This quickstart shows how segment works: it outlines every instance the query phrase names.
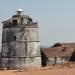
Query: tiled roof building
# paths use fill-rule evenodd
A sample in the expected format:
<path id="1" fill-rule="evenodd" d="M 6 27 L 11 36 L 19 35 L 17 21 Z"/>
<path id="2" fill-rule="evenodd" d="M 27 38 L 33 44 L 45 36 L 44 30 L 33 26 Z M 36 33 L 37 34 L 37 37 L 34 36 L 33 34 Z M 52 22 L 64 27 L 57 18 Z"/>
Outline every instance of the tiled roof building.
<path id="1" fill-rule="evenodd" d="M 41 48 L 41 53 L 42 53 L 42 64 L 44 64 L 45 63 L 45 65 L 50 64 L 52 63 L 53 64 L 53 63 L 58 64 L 58 63 L 62 63 L 62 62 L 65 63 L 66 61 L 74 62 L 75 61 L 75 43 L 57 43 L 52 46 L 51 48 Z M 52 63 L 52 62 L 54 62 Z"/>

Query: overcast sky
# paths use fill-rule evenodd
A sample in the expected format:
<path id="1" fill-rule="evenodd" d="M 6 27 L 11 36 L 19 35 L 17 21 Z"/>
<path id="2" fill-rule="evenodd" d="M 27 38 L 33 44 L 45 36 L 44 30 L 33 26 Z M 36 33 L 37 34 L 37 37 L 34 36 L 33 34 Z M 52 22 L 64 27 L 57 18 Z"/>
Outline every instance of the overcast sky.
<path id="1" fill-rule="evenodd" d="M 21 8 L 26 12 L 24 13 L 32 17 L 33 19 L 38 21 L 39 25 L 39 36 L 41 43 L 41 45 L 46 46 L 50 46 L 57 42 L 75 42 L 75 0 L 0 0 L 0 21 L 2 21 L 8 19 L 14 14 L 15 14 L 17 9 L 20 8 Z M 3 25 L 0 25 L 0 35 L 2 30 L 1 26 Z M 1 36 L 0 38 L 1 40 Z"/>

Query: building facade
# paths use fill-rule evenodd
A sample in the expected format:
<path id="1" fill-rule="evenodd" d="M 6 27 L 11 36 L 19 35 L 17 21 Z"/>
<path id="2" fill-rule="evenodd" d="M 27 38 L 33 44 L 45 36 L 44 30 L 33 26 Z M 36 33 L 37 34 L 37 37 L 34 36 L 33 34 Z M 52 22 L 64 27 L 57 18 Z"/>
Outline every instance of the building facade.
<path id="1" fill-rule="evenodd" d="M 1 59 L 2 57 L 1 62 L 1 66 L 4 67 L 11 68 L 9 67 L 16 68 L 20 68 L 18 67 L 22 68 L 26 68 L 39 67 L 41 66 L 41 58 L 40 49 L 40 45 L 38 33 L 38 24 L 37 22 L 33 22 L 32 18 L 31 18 L 28 16 L 21 13 L 23 13 L 22 9 L 18 9 L 17 12 L 17 14 L 12 16 L 11 18 L 7 20 L 2 22 L 3 23 L 3 27 L 2 40 L 2 44 Z"/>

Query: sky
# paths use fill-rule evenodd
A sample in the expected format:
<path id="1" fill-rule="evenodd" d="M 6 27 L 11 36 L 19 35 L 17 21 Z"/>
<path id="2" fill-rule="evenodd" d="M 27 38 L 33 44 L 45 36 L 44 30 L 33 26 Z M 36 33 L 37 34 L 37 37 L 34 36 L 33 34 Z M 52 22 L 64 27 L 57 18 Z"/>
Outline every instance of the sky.
<path id="1" fill-rule="evenodd" d="M 65 42 L 63 43 L 68 42 L 70 43 L 71 42 L 75 43 L 75 0 L 0 0 L 0 22 L 1 22 L 8 19 L 14 14 L 15 14 L 17 9 L 20 8 L 22 8 L 24 10 L 25 14 L 30 16 L 31 17 L 36 21 L 38 22 L 39 30 L 38 28 L 39 32 L 39 37 L 41 46 L 50 46 L 58 42 L 60 43 Z M 2 24 L 0 24 L 0 35 L 1 35 L 2 32 Z M 0 37 L 0 41 L 1 40 L 1 36 Z"/>

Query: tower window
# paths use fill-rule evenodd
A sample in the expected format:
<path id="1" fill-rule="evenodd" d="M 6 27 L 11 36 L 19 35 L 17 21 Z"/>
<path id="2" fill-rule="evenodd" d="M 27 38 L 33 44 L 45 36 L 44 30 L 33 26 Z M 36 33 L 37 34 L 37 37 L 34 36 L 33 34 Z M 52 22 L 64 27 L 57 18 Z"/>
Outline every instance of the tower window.
<path id="1" fill-rule="evenodd" d="M 16 36 L 14 36 L 14 42 L 16 40 Z"/>
<path id="2" fill-rule="evenodd" d="M 17 20 L 14 19 L 13 22 L 13 26 L 18 26 L 18 24 Z"/>

